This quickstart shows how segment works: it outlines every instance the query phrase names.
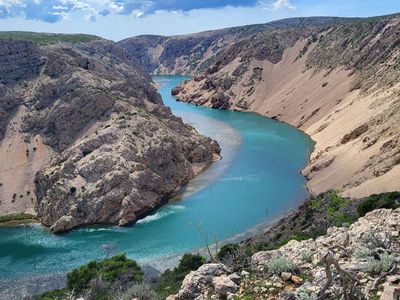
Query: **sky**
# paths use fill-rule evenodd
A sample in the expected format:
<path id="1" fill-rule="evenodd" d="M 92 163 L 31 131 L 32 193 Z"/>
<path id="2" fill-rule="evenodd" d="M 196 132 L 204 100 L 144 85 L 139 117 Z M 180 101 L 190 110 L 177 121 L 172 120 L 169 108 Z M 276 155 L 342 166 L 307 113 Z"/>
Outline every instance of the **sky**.
<path id="1" fill-rule="evenodd" d="M 291 17 L 324 16 L 369 17 L 400 12 L 400 0 L 0 0 L 0 31 L 16 30 L 65 33 L 84 33 L 93 34 L 116 41 L 133 36 L 143 34 L 176 35 L 249 24 L 264 23 L 274 20 Z"/>

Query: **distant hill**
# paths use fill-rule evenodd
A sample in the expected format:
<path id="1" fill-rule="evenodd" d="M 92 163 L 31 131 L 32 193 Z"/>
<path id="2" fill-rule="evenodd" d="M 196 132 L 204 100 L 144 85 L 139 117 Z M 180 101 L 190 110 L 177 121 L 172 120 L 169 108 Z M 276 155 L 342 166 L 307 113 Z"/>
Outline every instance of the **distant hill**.
<path id="1" fill-rule="evenodd" d="M 37 43 L 41 45 L 47 45 L 57 43 L 73 43 L 71 44 L 82 42 L 90 42 L 88 41 L 103 39 L 97 36 L 85 34 L 63 34 L 47 33 L 43 33 L 20 31 L 0 31 L 0 39 L 4 39 L 21 40 L 31 41 Z"/>

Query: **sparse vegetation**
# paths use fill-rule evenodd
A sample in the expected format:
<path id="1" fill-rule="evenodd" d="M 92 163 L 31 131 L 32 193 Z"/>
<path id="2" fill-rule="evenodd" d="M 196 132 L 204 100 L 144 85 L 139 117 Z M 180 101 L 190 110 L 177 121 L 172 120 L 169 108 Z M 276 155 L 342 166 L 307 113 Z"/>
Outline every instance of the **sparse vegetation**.
<path id="1" fill-rule="evenodd" d="M 294 266 L 292 261 L 287 258 L 283 256 L 273 259 L 271 259 L 267 264 L 267 269 L 269 273 L 274 274 L 278 274 L 278 275 L 284 272 L 293 272 L 294 270 Z"/>
<path id="2" fill-rule="evenodd" d="M 301 254 L 301 257 L 304 262 L 312 263 L 310 262 L 312 262 L 312 252 L 308 250 L 304 250 Z"/>
<path id="3" fill-rule="evenodd" d="M 26 220 L 30 220 L 35 219 L 35 216 L 30 214 L 24 213 L 14 213 L 16 214 L 11 214 L 0 216 L 0 223 L 14 221 Z"/>
<path id="4" fill-rule="evenodd" d="M 130 288 L 124 293 L 121 295 L 120 299 L 123 300 L 130 300 L 134 299 L 143 300 L 153 300 L 158 299 L 157 295 L 149 284 L 144 283 L 140 283 L 135 285 Z"/>
<path id="5" fill-rule="evenodd" d="M 30 32 L 16 31 L 2 31 L 0 34 L 0 39 L 26 40 L 34 42 L 40 45 L 48 45 L 58 43 L 71 43 L 73 44 L 83 42 L 87 42 L 100 39 L 101 38 L 93 35 L 83 34 L 65 34 L 43 33 Z"/>
<path id="6" fill-rule="evenodd" d="M 378 258 L 373 257 L 369 257 L 367 261 L 366 268 L 367 272 L 371 273 L 372 274 L 378 274 L 378 275 L 384 272 L 388 272 L 391 268 L 395 262 L 395 256 L 386 252 L 380 253 Z"/>
<path id="7" fill-rule="evenodd" d="M 162 274 L 160 280 L 155 289 L 156 293 L 163 299 L 164 299 L 169 295 L 173 294 L 177 292 L 185 276 L 191 271 L 196 270 L 202 265 L 206 262 L 205 258 L 199 255 L 188 254 L 184 254 L 180 261 L 178 266 L 172 270 L 168 269 Z"/>

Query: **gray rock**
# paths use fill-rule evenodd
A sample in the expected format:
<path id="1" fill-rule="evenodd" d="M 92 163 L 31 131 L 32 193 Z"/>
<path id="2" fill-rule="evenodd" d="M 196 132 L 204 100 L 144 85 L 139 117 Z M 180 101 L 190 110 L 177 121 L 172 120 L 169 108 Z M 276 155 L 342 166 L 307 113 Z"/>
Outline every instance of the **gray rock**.
<path id="1" fill-rule="evenodd" d="M 0 40 L 0 94 L 8 102 L 0 101 L 0 115 L 4 114 L 5 118 L 0 118 L 0 140 L 13 111 L 24 103 L 25 107 L 21 131 L 27 136 L 40 135 L 55 154 L 50 163 L 31 177 L 35 178 L 36 210 L 38 218 L 54 232 L 63 232 L 79 226 L 101 223 L 108 224 L 127 225 L 164 203 L 203 168 L 207 167 L 220 151 L 219 145 L 210 139 L 200 135 L 190 126 L 183 123 L 181 119 L 173 116 L 170 109 L 164 106 L 160 96 L 152 85 L 150 77 L 137 67 L 124 50 L 111 41 L 100 40 L 75 44 L 56 44 L 42 47 L 30 42 Z"/>

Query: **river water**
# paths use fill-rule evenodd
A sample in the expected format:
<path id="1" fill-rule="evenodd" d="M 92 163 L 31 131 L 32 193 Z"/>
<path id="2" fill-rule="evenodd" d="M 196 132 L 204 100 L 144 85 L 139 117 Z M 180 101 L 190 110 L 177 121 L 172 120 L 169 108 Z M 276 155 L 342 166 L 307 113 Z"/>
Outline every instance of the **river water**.
<path id="1" fill-rule="evenodd" d="M 244 113 L 218 110 L 177 102 L 170 94 L 171 89 L 186 78 L 181 76 L 157 76 L 153 79 L 160 85 L 159 90 L 165 104 L 170 107 L 174 113 L 193 126 L 201 133 L 217 140 L 222 148 L 222 160 L 213 164 L 193 180 L 179 197 L 175 197 L 169 203 L 130 227 L 102 226 L 92 226 L 75 230 L 63 235 L 54 235 L 40 225 L 29 225 L 0 228 L 0 281 L 20 281 L 28 277 L 64 272 L 94 259 L 104 258 L 103 245 L 108 244 L 114 253 L 126 252 L 129 257 L 143 263 L 182 253 L 204 246 L 204 241 L 197 228 L 200 226 L 203 232 L 207 233 L 211 241 L 230 238 L 259 224 L 277 217 L 296 207 L 308 195 L 305 185 L 305 179 L 300 174 L 301 168 L 306 164 L 313 147 L 313 143 L 308 136 L 292 126 L 251 113 Z"/>

